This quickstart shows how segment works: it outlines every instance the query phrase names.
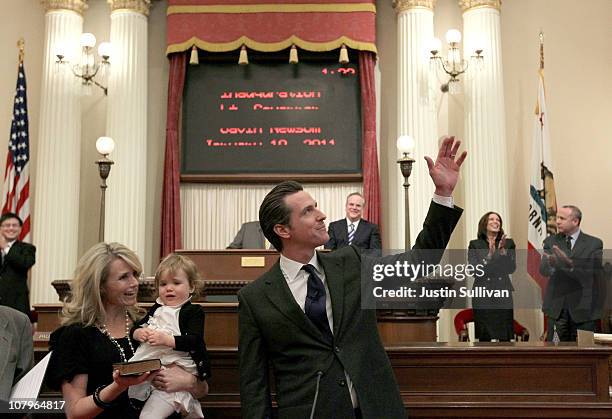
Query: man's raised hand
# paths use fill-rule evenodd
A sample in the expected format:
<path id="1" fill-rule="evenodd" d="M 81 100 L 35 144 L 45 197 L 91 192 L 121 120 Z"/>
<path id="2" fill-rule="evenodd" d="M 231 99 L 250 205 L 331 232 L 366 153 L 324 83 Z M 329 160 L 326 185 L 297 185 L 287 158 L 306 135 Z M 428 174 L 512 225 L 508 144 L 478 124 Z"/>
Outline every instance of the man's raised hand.
<path id="1" fill-rule="evenodd" d="M 454 190 L 458 180 L 460 168 L 464 161 L 467 155 L 467 151 L 463 151 L 457 159 L 456 157 L 461 141 L 456 141 L 454 136 L 444 138 L 439 149 L 438 155 L 435 162 L 429 157 L 425 156 L 429 171 L 430 176 L 434 183 L 436 188 L 435 193 L 441 196 L 451 196 Z"/>

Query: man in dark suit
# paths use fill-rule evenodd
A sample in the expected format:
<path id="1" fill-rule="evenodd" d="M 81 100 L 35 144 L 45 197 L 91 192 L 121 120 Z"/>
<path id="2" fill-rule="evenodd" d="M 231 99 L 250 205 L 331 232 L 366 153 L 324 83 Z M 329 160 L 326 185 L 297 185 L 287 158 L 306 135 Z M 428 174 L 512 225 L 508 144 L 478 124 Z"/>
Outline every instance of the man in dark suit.
<path id="1" fill-rule="evenodd" d="M 5 213 L 0 218 L 0 255 L 1 259 L 0 270 L 0 305 L 12 307 L 28 315 L 30 314 L 29 293 L 27 284 L 28 272 L 35 262 L 35 246 L 18 240 L 23 224 L 22 220 L 14 213 Z"/>
<path id="2" fill-rule="evenodd" d="M 265 238 L 261 229 L 259 221 L 251 221 L 243 223 L 240 229 L 231 243 L 226 247 L 229 249 L 265 249 Z"/>
<path id="3" fill-rule="evenodd" d="M 345 208 L 346 218 L 341 220 L 335 221 L 329 224 L 328 232 L 330 239 L 325 245 L 325 248 L 334 250 L 345 246 L 352 245 L 365 249 L 381 249 L 381 240 L 379 230 L 377 225 L 362 218 L 363 210 L 365 203 L 363 196 L 359 192 L 354 192 L 348 195 Z"/>
<path id="4" fill-rule="evenodd" d="M 560 341 L 576 341 L 577 329 L 595 331 L 603 309 L 601 302 L 603 298 L 599 285 L 601 281 L 603 245 L 601 239 L 589 235 L 581 231 L 580 226 L 582 214 L 577 206 L 567 205 L 558 209 L 556 221 L 558 234 L 547 237 L 543 243 L 544 251 L 540 267 L 540 274 L 550 277 L 543 301 L 543 310 L 548 320 L 547 340 L 552 341 L 556 331 Z"/>
<path id="5" fill-rule="evenodd" d="M 0 306 L 0 409 L 2 406 L 2 402 L 8 402 L 12 387 L 33 365 L 33 345 L 32 330 L 30 322 L 27 316 L 12 308 Z"/>
<path id="6" fill-rule="evenodd" d="M 264 233 L 281 254 L 280 260 L 266 274 L 239 291 L 239 343 L 241 402 L 243 418 L 269 418 L 272 414 L 268 372 L 271 366 L 274 376 L 279 419 L 324 418 L 344 419 L 363 418 L 397 419 L 405 417 L 405 410 L 390 363 L 378 334 L 375 310 L 361 310 L 361 253 L 355 246 L 348 246 L 331 253 L 316 253 L 315 249 L 330 240 L 324 223 L 325 214 L 318 209 L 316 201 L 296 182 L 283 182 L 272 189 L 261 204 L 259 215 Z M 459 144 L 451 137 L 444 140 L 435 163 L 427 157 L 429 172 L 436 186 L 434 198 L 415 247 L 426 249 L 444 249 L 462 211 L 452 205 L 452 195 L 466 152 L 455 161 Z M 398 256 L 412 261 L 411 251 Z"/>

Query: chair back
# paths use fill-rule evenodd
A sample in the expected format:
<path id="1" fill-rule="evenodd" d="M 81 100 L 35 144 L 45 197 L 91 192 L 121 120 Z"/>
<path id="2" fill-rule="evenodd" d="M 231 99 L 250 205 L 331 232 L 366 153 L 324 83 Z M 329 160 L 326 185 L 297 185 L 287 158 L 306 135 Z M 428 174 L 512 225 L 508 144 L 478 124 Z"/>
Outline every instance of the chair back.
<path id="1" fill-rule="evenodd" d="M 468 327 L 468 323 L 473 322 L 474 320 L 474 314 L 472 308 L 468 308 L 460 311 L 455 316 L 454 320 L 454 324 L 455 330 L 460 341 L 469 341 Z"/>
<path id="2" fill-rule="evenodd" d="M 474 313 L 472 308 L 468 308 L 462 310 L 455 315 L 454 321 L 454 325 L 459 341 L 469 341 L 468 324 L 469 323 L 474 321 Z M 513 320 L 514 341 L 529 341 L 529 333 L 527 329 L 517 321 Z"/>

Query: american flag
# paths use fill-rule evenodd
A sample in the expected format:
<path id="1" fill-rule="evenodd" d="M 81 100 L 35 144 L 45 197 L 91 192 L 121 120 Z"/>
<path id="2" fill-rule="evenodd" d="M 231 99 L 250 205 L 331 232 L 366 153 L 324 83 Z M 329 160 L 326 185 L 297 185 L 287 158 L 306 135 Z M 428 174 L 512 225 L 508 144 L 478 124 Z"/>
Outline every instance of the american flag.
<path id="1" fill-rule="evenodd" d="M 20 59 L 19 65 L 13 113 L 4 180 L 4 194 L 2 204 L 2 213 L 9 212 L 16 213 L 23 220 L 23 225 L 19 240 L 30 241 L 31 223 L 29 205 L 29 137 L 27 108 L 26 79 L 23 63 Z"/>

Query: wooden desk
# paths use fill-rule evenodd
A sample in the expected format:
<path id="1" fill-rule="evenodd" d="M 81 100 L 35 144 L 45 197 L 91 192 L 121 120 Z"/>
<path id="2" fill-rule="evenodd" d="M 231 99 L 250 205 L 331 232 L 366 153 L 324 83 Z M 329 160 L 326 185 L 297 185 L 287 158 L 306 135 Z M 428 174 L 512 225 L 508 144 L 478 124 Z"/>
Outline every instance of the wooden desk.
<path id="1" fill-rule="evenodd" d="M 597 346 L 585 348 L 570 344 L 555 346 L 540 342 L 508 344 L 498 343 L 486 344 L 459 342 L 455 343 L 420 343 L 399 347 L 388 347 L 387 352 L 391 361 L 409 417 L 426 419 L 439 418 L 612 418 L 612 404 L 609 393 L 608 359 L 612 353 L 612 348 Z M 237 349 L 232 347 L 209 348 L 214 376 L 209 395 L 202 403 L 207 418 L 240 418 L 238 386 Z"/>
<path id="2" fill-rule="evenodd" d="M 176 253 L 187 256 L 193 260 L 199 269 L 204 280 L 254 280 L 269 270 L 279 257 L 279 253 L 274 250 L 242 249 L 223 249 L 219 250 L 177 250 Z"/>

